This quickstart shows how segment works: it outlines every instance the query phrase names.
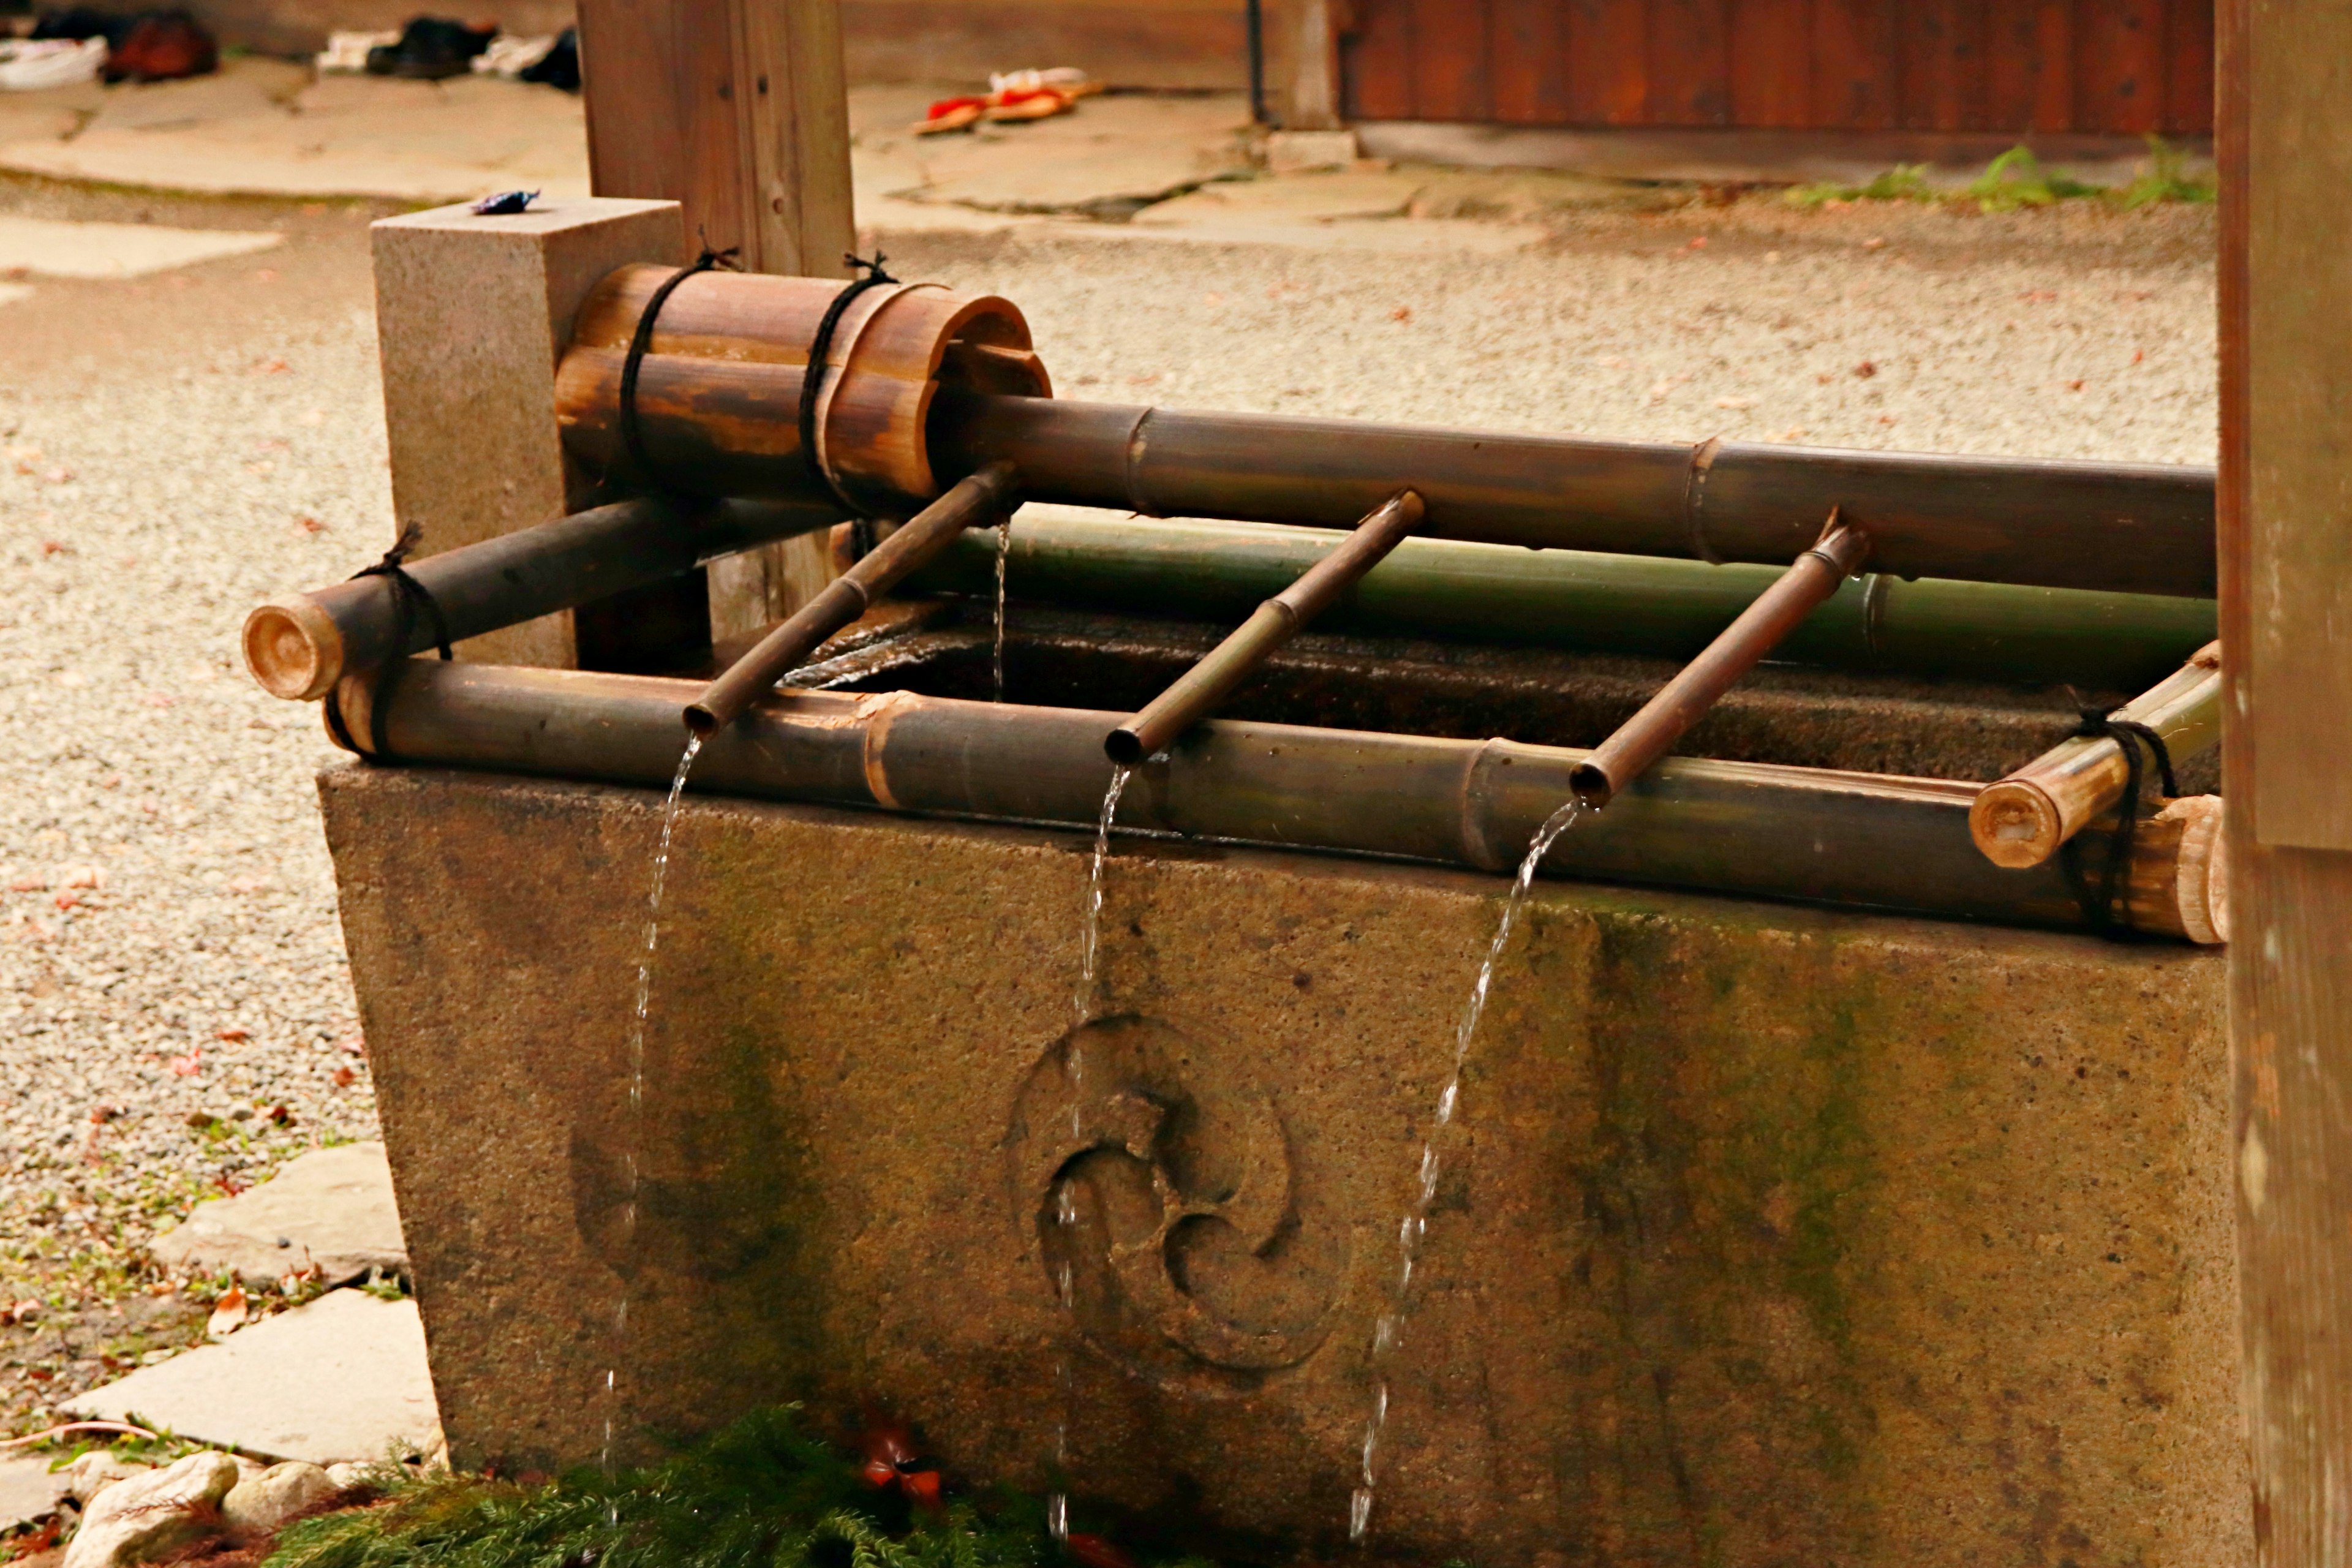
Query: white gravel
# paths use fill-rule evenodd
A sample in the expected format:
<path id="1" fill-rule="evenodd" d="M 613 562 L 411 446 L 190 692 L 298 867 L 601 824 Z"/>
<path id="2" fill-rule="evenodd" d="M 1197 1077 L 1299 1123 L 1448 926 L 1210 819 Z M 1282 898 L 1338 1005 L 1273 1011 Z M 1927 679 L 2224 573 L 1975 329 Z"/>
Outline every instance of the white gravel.
<path id="1" fill-rule="evenodd" d="M 155 1194 L 259 1167 L 322 1136 L 369 1136 L 374 1123 L 319 826 L 311 775 L 331 754 L 315 713 L 262 696 L 233 662 L 242 613 L 268 593 L 338 579 L 375 556 L 392 533 L 370 321 L 341 306 L 162 376 L 95 374 L 32 384 L 0 374 L 0 1261 L 110 1215 L 130 1226 L 94 1246 L 131 1243 Z M 1813 443 L 2208 462 L 2214 453 L 2212 271 L 2193 243 L 2147 244 L 2102 217 L 2086 251 L 2056 219 L 1965 231 L 1927 214 L 1865 249 L 1874 216 L 1824 216 L 1807 226 L 1773 215 L 1596 220 L 1543 253 L 1478 258 L 1039 237 L 904 237 L 890 244 L 894 270 L 1003 292 L 1024 307 L 1066 395 L 1686 439 L 1714 434 Z M 187 1118 L 286 1105 L 290 1129 L 254 1117 L 207 1138 Z M 1987 247 L 1963 268 L 1953 246 Z"/>

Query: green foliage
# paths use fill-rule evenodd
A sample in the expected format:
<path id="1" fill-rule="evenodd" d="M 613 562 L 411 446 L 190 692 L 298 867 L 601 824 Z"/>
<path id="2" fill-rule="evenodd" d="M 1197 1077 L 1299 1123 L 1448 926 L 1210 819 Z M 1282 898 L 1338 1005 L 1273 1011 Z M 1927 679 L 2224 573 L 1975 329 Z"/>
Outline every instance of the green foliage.
<path id="1" fill-rule="evenodd" d="M 1982 175 L 1964 188 L 1962 195 L 1988 214 L 2049 205 L 2062 200 L 2098 195 L 2102 190 L 2062 174 L 2044 170 L 2035 154 L 2027 147 L 2019 144 L 1995 158 Z"/>
<path id="2" fill-rule="evenodd" d="M 2214 181 L 2187 176 L 2184 153 L 2157 135 L 2148 136 L 2152 167 L 2126 186 L 2113 189 L 2091 184 L 2057 171 L 2046 170 L 2028 146 L 2019 145 L 1996 157 L 1979 176 L 1957 191 L 1939 191 L 1927 182 L 1926 164 L 1897 164 L 1862 185 L 1825 183 L 1792 187 L 1783 196 L 1790 205 L 1815 209 L 1833 202 L 1890 201 L 1949 202 L 1990 213 L 2040 207 L 2072 199 L 2103 197 L 2129 211 L 2168 202 L 2210 203 L 2215 199 Z"/>
<path id="3" fill-rule="evenodd" d="M 1048 1568 L 1064 1561 L 1035 1501 L 1012 1494 L 953 1500 L 934 1512 L 866 1484 L 854 1461 L 801 1430 L 795 1406 L 757 1412 L 686 1454 L 657 1466 L 612 1476 L 587 1469 L 541 1485 L 450 1476 L 393 1479 L 384 1503 L 298 1522 L 284 1533 L 264 1568 Z"/>
<path id="4" fill-rule="evenodd" d="M 2210 204 L 2217 199 L 2216 183 L 2210 176 L 2195 180 L 2185 175 L 2185 154 L 2152 132 L 2147 139 L 2150 149 L 2151 169 L 2126 185 L 2109 194 L 2118 205 L 2134 210 L 2167 202 Z"/>

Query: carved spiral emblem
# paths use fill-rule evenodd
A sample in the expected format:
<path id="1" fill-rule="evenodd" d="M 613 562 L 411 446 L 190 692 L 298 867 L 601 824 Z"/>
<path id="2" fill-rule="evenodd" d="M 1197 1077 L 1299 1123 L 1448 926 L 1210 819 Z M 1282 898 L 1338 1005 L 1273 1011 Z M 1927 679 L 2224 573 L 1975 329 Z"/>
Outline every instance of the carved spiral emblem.
<path id="1" fill-rule="evenodd" d="M 1318 1214 L 1276 1106 L 1239 1047 L 1212 1051 L 1163 1021 L 1123 1016 L 1093 1022 L 1054 1044 L 1021 1087 L 1008 1142 L 1015 1204 L 1038 1241 L 1048 1288 L 1066 1302 L 1085 1337 L 1117 1360 L 1153 1378 L 1243 1388 L 1307 1357 L 1325 1341 L 1348 1261 L 1344 1228 Z"/>

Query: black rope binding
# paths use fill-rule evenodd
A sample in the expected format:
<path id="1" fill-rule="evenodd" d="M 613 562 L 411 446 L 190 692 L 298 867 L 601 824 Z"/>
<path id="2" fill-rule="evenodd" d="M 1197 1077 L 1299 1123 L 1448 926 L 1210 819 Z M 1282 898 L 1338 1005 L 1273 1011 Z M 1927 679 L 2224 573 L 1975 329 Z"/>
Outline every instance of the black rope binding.
<path id="1" fill-rule="evenodd" d="M 2127 878 L 2141 807 L 2146 760 L 2142 742 L 2156 760 L 2163 796 L 2173 797 L 2179 794 L 2173 763 L 2161 734 L 2145 723 L 2114 717 L 2100 709 L 2084 708 L 2073 736 L 2116 741 L 2125 756 L 2127 771 L 2126 787 L 2117 807 L 2117 823 L 2106 837 L 2106 853 L 2095 887 L 2084 861 L 2083 842 L 2090 835 L 2079 834 L 2063 847 L 2062 866 L 2095 934 L 2118 938 L 2132 932 L 2127 902 L 2118 910 L 2118 896 L 2127 891 Z"/>
<path id="2" fill-rule="evenodd" d="M 432 594 L 405 569 L 404 561 L 420 541 L 421 526 L 413 520 L 402 527 L 394 545 L 375 563 L 352 574 L 351 582 L 375 575 L 388 578 L 393 591 L 395 620 L 393 658 L 383 667 L 388 670 L 408 656 L 408 647 L 420 608 L 430 620 L 434 645 L 443 661 L 454 658 L 446 620 Z M 359 753 L 341 712 L 337 693 L 330 692 L 324 706 L 326 721 L 331 734 L 344 748 Z M 382 702 L 371 703 L 371 739 L 375 755 L 385 751 Z"/>
<path id="3" fill-rule="evenodd" d="M 827 372 L 831 344 L 841 318 L 858 296 L 873 288 L 898 282 L 884 269 L 885 255 L 878 249 L 871 261 L 848 253 L 844 259 L 857 275 L 835 296 L 821 321 L 811 345 L 803 381 L 798 411 L 798 432 L 802 457 L 806 467 L 853 519 L 853 555 L 860 560 L 874 548 L 874 516 L 845 492 L 818 457 L 817 426 L 818 401 Z"/>
<path id="4" fill-rule="evenodd" d="M 624 445 L 635 468 L 658 489 L 668 489 L 646 449 L 636 403 L 636 389 L 643 361 L 650 346 L 658 315 L 673 292 L 690 277 L 715 269 L 734 269 L 740 247 L 714 250 L 706 244 L 696 260 L 664 281 L 648 300 L 638 320 L 624 365 L 619 390 L 619 418 Z"/>

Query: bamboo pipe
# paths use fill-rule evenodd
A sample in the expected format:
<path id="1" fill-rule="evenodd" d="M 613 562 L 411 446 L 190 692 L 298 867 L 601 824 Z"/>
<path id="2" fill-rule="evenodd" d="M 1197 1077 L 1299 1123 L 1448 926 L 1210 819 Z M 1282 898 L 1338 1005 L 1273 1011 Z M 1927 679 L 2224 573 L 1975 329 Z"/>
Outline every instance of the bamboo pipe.
<path id="1" fill-rule="evenodd" d="M 1860 528 L 1841 521 L 1834 509 L 1820 539 L 1716 639 L 1586 758 L 1570 777 L 1575 795 L 1590 807 L 1605 807 L 1615 795 L 1647 770 L 1743 676 L 1856 572 L 1871 552 L 1871 540 Z"/>
<path id="2" fill-rule="evenodd" d="M 1963 828 L 1976 786 L 1958 783 L 1690 759 L 1667 759 L 1559 842 L 1543 868 L 1557 875 L 2068 930 L 2087 923 L 2060 868 L 2005 873 L 1975 854 Z M 1570 795 L 1570 775 L 1584 752 L 1497 740 L 1482 742 L 1214 720 L 1191 730 L 1133 775 L 1119 826 L 1202 839 L 1417 859 L 1508 872 L 1539 824 Z M 1107 777 L 1099 738 L 1121 715 L 887 694 L 786 691 L 765 697 L 707 742 L 692 778 L 697 790 L 925 815 L 1092 827 Z M 407 660 L 339 689 L 349 733 L 367 745 L 380 716 L 389 759 L 666 788 L 677 766 L 677 714 L 692 684 L 661 678 Z M 2178 864 L 2182 834 L 2148 835 L 2135 847 L 2126 905 L 2144 928 L 2179 936 L 2217 929 L 2210 908 L 2182 909 L 2181 899 L 2217 897 L 2219 880 Z"/>
<path id="3" fill-rule="evenodd" d="M 1970 837 L 1985 857 L 1998 866 L 2017 869 L 2043 864 L 2083 828 L 2119 806 L 2130 779 L 2131 768 L 2119 742 L 2112 737 L 2074 736 L 1983 790 L 1970 812 Z M 2158 733 L 2175 765 L 2219 741 L 2221 722 L 2221 649 L 2218 641 L 2202 648 L 2173 675 L 2109 715 L 2114 719 L 2145 725 Z"/>
<path id="4" fill-rule="evenodd" d="M 1011 503 L 1015 474 L 1010 464 L 995 463 L 962 479 L 824 588 L 712 682 L 684 710 L 685 723 L 697 734 L 707 735 L 730 722 L 828 637 L 863 615 L 871 602 L 940 552 L 968 527 L 1003 513 Z"/>
<path id="5" fill-rule="evenodd" d="M 605 506 L 411 561 L 404 569 L 440 612 L 441 628 L 420 605 L 404 618 L 399 588 L 388 575 L 360 576 L 316 592 L 281 595 L 256 608 L 247 617 L 240 637 L 247 668 L 261 687 L 277 696 L 302 701 L 323 697 L 346 674 L 433 647 L 437 628 L 456 642 L 659 581 L 717 556 L 824 528 L 838 516 L 838 508 L 754 502 L 677 501 L 649 497 Z"/>
<path id="6" fill-rule="evenodd" d="M 1387 555 L 1421 521 L 1425 511 L 1418 495 L 1408 489 L 1390 499 L 1364 518 L 1346 540 L 1292 583 L 1265 601 L 1244 623 L 1133 718 L 1110 732 L 1104 744 L 1112 762 L 1131 766 L 1160 752 L 1178 735 L 1213 710 L 1271 655 Z"/>
<path id="7" fill-rule="evenodd" d="M 1408 538 L 1316 621 L 1320 630 L 1439 637 L 1691 659 L 1780 575 L 1774 569 Z M 1840 668 L 2043 684 L 2070 681 L 2088 690 L 2134 691 L 2147 687 L 2214 636 L 2211 601 L 1928 580 L 1913 583 L 1874 573 L 1822 605 L 1782 642 L 1773 658 Z M 1337 547 L 1330 531 L 1274 525 L 1057 518 L 1025 511 L 1008 545 L 1010 592 L 1027 602 L 1235 621 Z M 907 592 L 992 595 L 997 543 L 969 534 L 902 585 Z"/>
<path id="8" fill-rule="evenodd" d="M 1873 534 L 1880 571 L 1919 577 L 2210 598 L 2214 593 L 2212 470 L 2194 468 L 1837 450 L 1715 441 L 1689 445 L 1466 431 L 1271 416 L 1184 412 L 1008 395 L 941 384 L 923 415 L 930 470 L 941 483 L 1003 458 L 1023 472 L 1024 498 L 1141 513 L 1346 528 L 1402 487 L 1423 494 L 1432 536 L 1514 545 L 1785 565 L 1810 545 L 1832 506 Z M 635 401 L 646 445 L 667 473 L 714 494 L 810 496 L 812 481 L 790 422 L 798 402 L 798 365 L 655 353 L 644 360 Z M 567 354 L 558 377 L 558 411 L 567 448 L 593 472 L 610 472 L 625 459 L 616 415 L 618 354 L 583 346 Z"/>

